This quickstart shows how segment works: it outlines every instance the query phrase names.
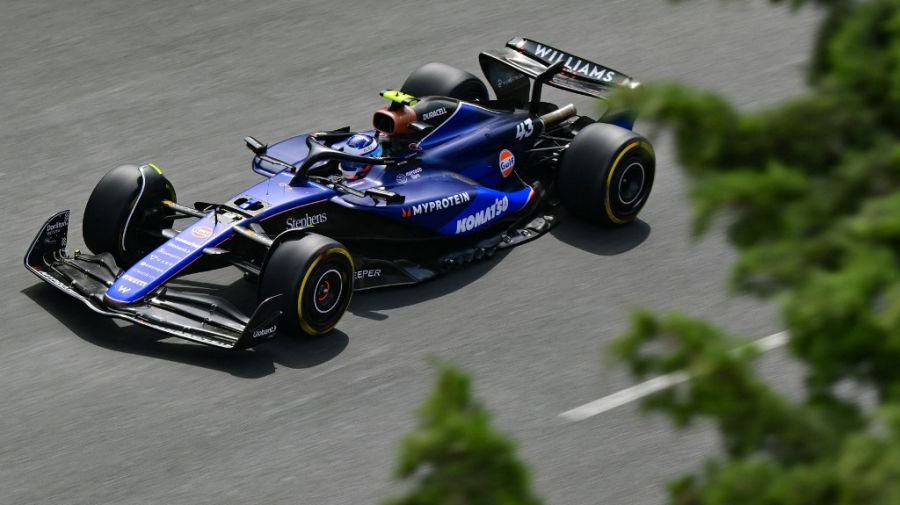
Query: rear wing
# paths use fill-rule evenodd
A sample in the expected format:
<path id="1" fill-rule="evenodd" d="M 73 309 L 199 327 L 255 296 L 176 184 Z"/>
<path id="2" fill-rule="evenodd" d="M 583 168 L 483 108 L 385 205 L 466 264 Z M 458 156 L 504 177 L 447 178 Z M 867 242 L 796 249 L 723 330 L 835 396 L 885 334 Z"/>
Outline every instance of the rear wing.
<path id="1" fill-rule="evenodd" d="M 623 73 L 541 43 L 528 39 L 516 37 L 509 41 L 504 48 L 482 52 L 479 56 L 479 62 L 486 77 L 499 99 L 511 100 L 520 104 L 527 103 L 528 98 L 529 78 L 533 79 L 545 72 L 554 64 L 562 62 L 563 66 L 561 70 L 546 81 L 546 84 L 568 91 L 597 98 L 603 98 L 613 89 L 619 87 L 637 87 L 639 83 Z"/>

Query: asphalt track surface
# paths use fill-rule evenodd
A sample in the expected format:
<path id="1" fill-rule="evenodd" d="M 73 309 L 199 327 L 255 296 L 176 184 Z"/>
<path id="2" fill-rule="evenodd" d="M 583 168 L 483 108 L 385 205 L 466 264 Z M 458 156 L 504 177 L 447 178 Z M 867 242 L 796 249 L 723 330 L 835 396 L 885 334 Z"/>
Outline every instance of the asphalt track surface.
<path id="1" fill-rule="evenodd" d="M 310 130 L 343 126 L 366 127 L 381 89 L 399 85 L 415 65 L 435 59 L 477 72 L 476 53 L 524 34 L 632 74 L 641 80 L 680 79 L 717 90 L 746 108 L 764 106 L 798 93 L 817 13 L 805 10 L 793 15 L 760 1 L 735 3 L 696 1 L 677 7 L 659 0 L 540 2 L 256 2 L 4 1 L 0 4 L 0 208 L 3 212 L 0 269 L 0 504 L 290 503 L 372 504 L 401 488 L 390 480 L 395 453 L 433 379 L 429 355 L 450 361 L 473 373 L 478 396 L 493 410 L 497 424 L 520 442 L 521 454 L 533 467 L 537 491 L 551 504 L 644 504 L 661 502 L 665 479 L 691 468 L 716 449 L 715 435 L 702 427 L 675 433 L 662 418 L 641 416 L 633 403 L 573 424 L 559 414 L 632 385 L 626 373 L 603 358 L 606 343 L 625 328 L 633 306 L 679 310 L 709 318 L 752 339 L 780 330 L 775 309 L 761 303 L 731 296 L 725 286 L 733 255 L 719 234 L 691 242 L 686 187 L 666 137 L 655 136 L 659 163 L 655 188 L 638 224 L 605 232 L 570 220 L 542 239 L 421 286 L 358 295 L 334 336 L 310 341 L 280 340 L 250 352 L 232 354 L 171 339 L 96 316 L 24 271 L 20 260 L 34 233 L 52 211 L 72 208 L 71 243 L 79 245 L 81 211 L 92 186 L 105 171 L 120 163 L 153 161 L 164 168 L 185 202 L 222 199 L 255 182 L 241 138 L 249 133 L 269 141 Z M 224 283 L 234 295 L 251 291 L 235 274 L 219 272 L 194 281 Z M 774 381 L 791 382 L 784 359 L 774 354 L 764 367 Z"/>

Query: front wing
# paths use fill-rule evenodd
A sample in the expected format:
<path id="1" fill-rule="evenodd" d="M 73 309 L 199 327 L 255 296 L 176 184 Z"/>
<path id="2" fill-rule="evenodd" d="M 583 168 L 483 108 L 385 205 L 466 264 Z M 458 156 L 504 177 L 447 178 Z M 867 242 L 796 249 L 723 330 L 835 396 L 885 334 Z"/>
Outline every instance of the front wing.
<path id="1" fill-rule="evenodd" d="M 44 225 L 33 241 L 25 257 L 25 267 L 44 281 L 70 296 L 79 300 L 95 312 L 106 316 L 126 320 L 177 337 L 225 349 L 246 349 L 275 336 L 281 313 L 281 303 L 278 295 L 263 301 L 249 318 L 224 298 L 180 291 L 166 286 L 136 303 L 119 304 L 106 297 L 105 293 L 121 272 L 110 254 L 88 255 L 75 252 L 72 256 L 66 253 L 69 217 L 69 211 L 62 211 L 52 216 Z"/>

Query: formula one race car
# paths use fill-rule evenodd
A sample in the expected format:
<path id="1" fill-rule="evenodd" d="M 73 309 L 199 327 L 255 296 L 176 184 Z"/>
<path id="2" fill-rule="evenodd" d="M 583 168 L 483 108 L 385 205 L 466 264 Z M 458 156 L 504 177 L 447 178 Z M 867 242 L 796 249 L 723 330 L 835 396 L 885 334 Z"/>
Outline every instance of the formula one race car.
<path id="1" fill-rule="evenodd" d="M 622 225 L 634 220 L 648 198 L 654 176 L 655 154 L 646 139 L 631 131 L 635 117 L 628 111 L 608 111 L 598 119 L 577 115 L 574 105 L 559 107 L 540 100 L 543 84 L 600 99 L 616 87 L 635 87 L 639 84 L 620 72 L 527 39 L 514 38 L 502 49 L 480 53 L 480 65 L 497 98 L 490 99 L 485 84 L 472 74 L 436 62 L 414 70 L 400 89 L 381 92 L 391 103 L 373 114 L 374 131 L 352 132 L 345 128 L 296 136 L 268 146 L 250 136 L 244 140 L 254 154 L 251 169 L 267 179 L 220 203 L 178 204 L 173 187 L 155 164 L 119 166 L 104 175 L 89 197 L 83 217 L 83 240 L 92 254 L 66 252 L 69 210 L 52 215 L 37 235 L 24 258 L 29 271 L 103 315 L 123 319 L 182 338 L 224 348 L 247 348 L 281 333 L 320 335 L 333 329 L 347 308 L 354 290 L 419 283 L 446 270 L 540 236 L 555 224 L 557 202 L 582 219 L 608 225 Z M 258 306 L 249 317 L 224 298 L 182 290 L 167 284 L 178 276 L 233 265 L 258 284 Z M 368 152 L 361 153 L 354 142 L 376 139 Z M 176 229 L 175 221 L 192 217 L 194 222 Z"/>

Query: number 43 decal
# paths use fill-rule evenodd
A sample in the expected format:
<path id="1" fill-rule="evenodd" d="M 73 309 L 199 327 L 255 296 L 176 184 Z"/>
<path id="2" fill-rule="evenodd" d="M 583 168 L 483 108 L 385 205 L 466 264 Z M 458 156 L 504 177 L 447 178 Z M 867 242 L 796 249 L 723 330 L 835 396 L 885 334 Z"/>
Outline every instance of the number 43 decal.
<path id="1" fill-rule="evenodd" d="M 522 140 L 532 135 L 534 131 L 533 123 L 531 117 L 523 121 L 516 126 L 516 140 Z"/>

